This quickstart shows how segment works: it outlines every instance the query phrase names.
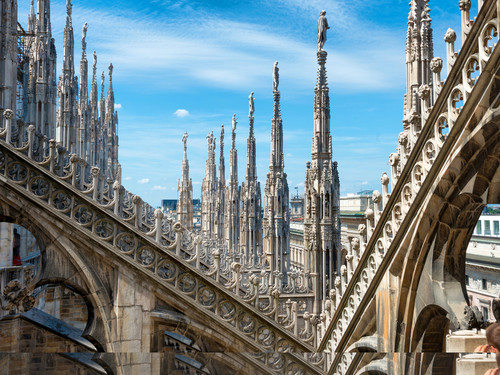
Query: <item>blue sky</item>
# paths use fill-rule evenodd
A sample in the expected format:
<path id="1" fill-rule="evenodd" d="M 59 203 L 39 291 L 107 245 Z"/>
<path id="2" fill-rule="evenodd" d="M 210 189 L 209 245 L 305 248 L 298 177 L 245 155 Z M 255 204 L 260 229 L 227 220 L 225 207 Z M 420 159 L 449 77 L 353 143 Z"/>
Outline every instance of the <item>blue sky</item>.
<path id="1" fill-rule="evenodd" d="M 334 160 L 338 161 L 342 195 L 365 189 L 380 189 L 380 177 L 383 171 L 389 172 L 388 155 L 395 150 L 398 134 L 402 129 L 403 96 L 405 91 L 405 46 L 408 0 L 379 0 L 375 2 L 360 0 L 307 0 L 183 1 L 153 0 L 143 1 L 73 0 L 73 23 L 75 34 L 75 67 L 79 73 L 81 27 L 88 21 L 87 44 L 89 59 L 93 50 L 97 51 L 99 72 L 106 69 L 111 61 L 114 66 L 113 83 L 119 120 L 119 157 L 123 170 L 123 185 L 156 207 L 163 198 L 175 198 L 178 179 L 181 173 L 182 136 L 185 131 L 189 133 L 188 152 L 194 197 L 199 198 L 207 154 L 206 135 L 213 130 L 216 138 L 218 156 L 220 124 L 225 124 L 226 179 L 228 179 L 231 117 L 234 112 L 238 118 L 237 139 L 240 184 L 245 178 L 246 142 L 248 134 L 248 94 L 255 92 L 255 131 L 257 142 L 257 170 L 259 179 L 264 186 L 268 169 L 270 149 L 269 141 L 272 112 L 272 65 L 279 60 L 281 101 L 284 137 L 285 169 L 291 191 L 302 192 L 306 163 L 310 156 L 313 127 L 313 100 L 316 77 L 317 19 L 320 11 L 325 8 L 330 28 L 325 48 L 328 53 L 327 69 L 330 92 Z M 460 13 L 457 0 L 430 1 L 435 56 L 445 57 L 444 33 L 449 26 L 456 30 L 460 40 Z M 62 39 L 66 9 L 64 0 L 52 0 L 52 30 L 58 54 L 58 73 L 61 69 Z M 30 0 L 19 0 L 19 23 L 26 25 Z M 473 2 L 472 15 L 476 14 L 477 2 Z"/>

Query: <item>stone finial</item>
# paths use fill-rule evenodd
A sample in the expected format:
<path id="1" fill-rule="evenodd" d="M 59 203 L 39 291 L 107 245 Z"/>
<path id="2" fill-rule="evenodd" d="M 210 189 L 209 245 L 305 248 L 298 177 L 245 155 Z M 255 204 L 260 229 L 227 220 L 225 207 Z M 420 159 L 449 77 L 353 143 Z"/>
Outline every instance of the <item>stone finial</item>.
<path id="1" fill-rule="evenodd" d="M 456 34 L 454 30 L 450 28 L 446 31 L 444 38 L 445 42 L 448 43 L 454 43 L 456 40 Z"/>
<path id="2" fill-rule="evenodd" d="M 10 109 L 6 109 L 3 114 L 4 116 L 7 120 L 11 120 L 14 116 L 14 112 Z"/>
<path id="3" fill-rule="evenodd" d="M 318 51 L 323 51 L 323 47 L 327 39 L 327 31 L 330 27 L 329 28 L 328 23 L 326 17 L 326 11 L 322 10 L 319 17 L 318 22 Z"/>
<path id="4" fill-rule="evenodd" d="M 461 11 L 469 11 L 471 8 L 471 0 L 460 0 L 459 3 L 459 7 Z"/>
<path id="5" fill-rule="evenodd" d="M 442 69 L 443 63 L 442 59 L 440 57 L 436 57 L 432 59 L 430 65 L 431 71 L 434 73 L 440 73 Z"/>
<path id="6" fill-rule="evenodd" d="M 383 172 L 382 176 L 381 177 L 381 184 L 384 185 L 388 185 L 389 183 L 389 178 L 386 172 Z"/>
<path id="7" fill-rule="evenodd" d="M 113 71 L 114 68 L 112 63 L 111 62 L 108 68 L 109 74 L 110 83 L 112 81 L 112 77 Z"/>
<path id="8" fill-rule="evenodd" d="M 418 95 L 419 93 L 420 98 L 424 100 L 429 98 L 430 94 L 430 87 L 426 84 L 422 85 L 421 85 L 418 90 Z"/>

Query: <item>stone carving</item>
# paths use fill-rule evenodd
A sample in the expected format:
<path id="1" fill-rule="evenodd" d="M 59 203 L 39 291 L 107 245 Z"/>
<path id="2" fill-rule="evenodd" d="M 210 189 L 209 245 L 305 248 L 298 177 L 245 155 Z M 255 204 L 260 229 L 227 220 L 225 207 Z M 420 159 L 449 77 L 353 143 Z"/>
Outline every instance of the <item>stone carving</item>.
<path id="1" fill-rule="evenodd" d="M 32 295 L 34 288 L 34 283 L 32 283 L 33 271 L 32 266 L 28 266 L 21 272 L 24 272 L 24 283 L 22 283 L 17 279 L 12 280 L 5 285 L 2 297 L 2 309 L 9 312 L 9 314 L 18 314 L 30 310 L 35 305 L 35 299 Z"/>
<path id="2" fill-rule="evenodd" d="M 327 31 L 330 27 L 329 28 L 328 24 L 325 14 L 326 16 L 326 11 L 322 10 L 319 17 L 318 22 L 318 51 L 323 51 L 323 47 L 327 39 Z"/>
<path id="3" fill-rule="evenodd" d="M 277 92 L 278 91 L 279 83 L 279 74 L 278 61 L 275 61 L 273 67 L 273 92 Z"/>
<path id="4" fill-rule="evenodd" d="M 184 151 L 188 150 L 187 149 L 187 144 L 188 134 L 189 133 L 185 132 L 182 138 L 182 140 L 184 147 Z"/>
<path id="5" fill-rule="evenodd" d="M 253 96 L 254 92 L 251 92 L 250 96 L 249 97 L 249 117 L 252 117 L 254 112 L 254 100 Z"/>
<path id="6" fill-rule="evenodd" d="M 477 306 L 464 306 L 464 315 L 459 323 L 460 329 L 465 330 L 478 329 L 482 329 L 486 327 L 485 322 L 482 314 L 479 310 Z"/>

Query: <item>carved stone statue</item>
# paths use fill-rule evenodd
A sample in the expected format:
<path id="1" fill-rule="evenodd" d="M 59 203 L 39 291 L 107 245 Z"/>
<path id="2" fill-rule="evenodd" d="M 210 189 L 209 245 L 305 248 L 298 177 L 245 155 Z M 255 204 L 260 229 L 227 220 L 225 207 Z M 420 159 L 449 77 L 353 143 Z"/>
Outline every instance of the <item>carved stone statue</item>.
<path id="1" fill-rule="evenodd" d="M 70 16 L 71 16 L 72 12 L 72 7 L 71 0 L 67 0 L 67 5 L 66 3 L 67 11 L 67 15 Z"/>
<path id="2" fill-rule="evenodd" d="M 249 97 L 249 116 L 252 117 L 254 112 L 254 100 L 253 96 L 254 92 L 251 92 L 250 96 Z"/>
<path id="3" fill-rule="evenodd" d="M 82 45 L 85 46 L 86 46 L 86 41 L 85 43 L 87 33 L 88 25 L 86 22 L 83 26 L 82 31 Z"/>
<path id="4" fill-rule="evenodd" d="M 113 69 L 113 65 L 111 62 L 108 69 L 109 71 L 110 82 L 112 79 Z"/>
<path id="5" fill-rule="evenodd" d="M 318 22 L 318 51 L 322 51 L 323 49 L 324 43 L 326 42 L 327 38 L 327 31 L 330 27 L 329 28 L 328 24 L 325 14 L 326 16 L 326 11 L 322 10 L 319 17 Z"/>
<path id="6" fill-rule="evenodd" d="M 95 50 L 93 53 L 93 70 L 95 73 L 97 66 L 96 68 L 97 62 L 97 55 Z"/>
<path id="7" fill-rule="evenodd" d="M 184 145 L 184 150 L 186 153 L 187 148 L 187 144 L 188 134 L 189 133 L 185 132 L 182 138 L 182 141 Z"/>
<path id="8" fill-rule="evenodd" d="M 275 61 L 273 67 L 273 92 L 274 92 L 278 91 L 279 81 L 279 74 L 278 61 Z"/>
<path id="9" fill-rule="evenodd" d="M 459 324 L 460 329 L 464 330 L 479 329 L 485 328 L 485 324 L 484 319 L 482 314 L 479 310 L 477 306 L 464 306 L 464 315 L 462 319 Z"/>

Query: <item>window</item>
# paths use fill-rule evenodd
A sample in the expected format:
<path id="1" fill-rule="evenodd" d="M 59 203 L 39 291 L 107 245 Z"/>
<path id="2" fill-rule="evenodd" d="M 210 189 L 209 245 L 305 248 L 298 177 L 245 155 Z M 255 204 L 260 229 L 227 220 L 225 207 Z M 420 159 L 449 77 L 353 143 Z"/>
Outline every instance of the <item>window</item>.
<path id="1" fill-rule="evenodd" d="M 484 222 L 484 234 L 487 235 L 491 235 L 490 221 L 488 220 Z"/>
<path id="2" fill-rule="evenodd" d="M 482 289 L 486 290 L 487 288 L 487 281 L 486 279 L 482 279 Z"/>
<path id="3" fill-rule="evenodd" d="M 499 221 L 495 221 L 493 222 L 494 226 L 494 235 L 496 236 L 500 235 L 500 225 Z"/>
<path id="4" fill-rule="evenodd" d="M 489 308 L 485 306 L 481 306 L 481 310 L 483 317 L 484 321 L 488 321 L 489 319 Z"/>
<path id="5" fill-rule="evenodd" d="M 481 221 L 478 221 L 476 227 L 476 234 L 480 235 L 482 234 L 481 225 Z"/>

